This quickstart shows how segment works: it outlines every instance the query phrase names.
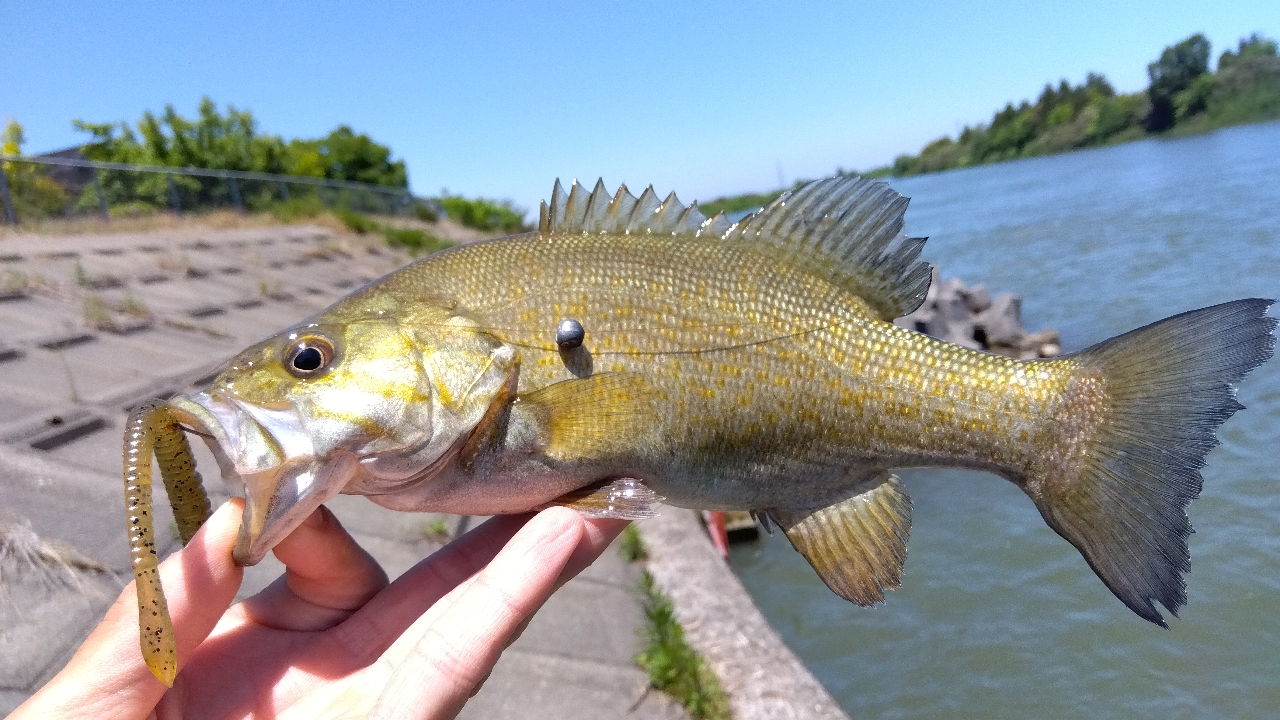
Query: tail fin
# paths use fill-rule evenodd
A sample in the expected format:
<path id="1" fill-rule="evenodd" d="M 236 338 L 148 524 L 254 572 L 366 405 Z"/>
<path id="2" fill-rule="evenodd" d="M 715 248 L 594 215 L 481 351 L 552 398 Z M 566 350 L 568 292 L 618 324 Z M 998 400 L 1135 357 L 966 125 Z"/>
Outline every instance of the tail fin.
<path id="1" fill-rule="evenodd" d="M 1154 603 L 1158 602 L 1174 616 L 1187 600 L 1184 573 L 1190 569 L 1187 539 L 1192 531 L 1185 507 L 1200 494 L 1206 454 L 1218 444 L 1215 430 L 1242 406 L 1235 400 L 1235 384 L 1273 354 L 1275 319 L 1264 315 L 1272 300 L 1246 299 L 1184 313 L 1103 342 L 1073 356 L 1074 365 L 1100 372 L 1105 396 L 1105 418 L 1085 443 L 1081 463 L 1070 477 L 1042 482 L 1033 497 L 1048 525 L 1077 548 L 1109 589 L 1135 613 L 1153 623 L 1168 627 Z"/>

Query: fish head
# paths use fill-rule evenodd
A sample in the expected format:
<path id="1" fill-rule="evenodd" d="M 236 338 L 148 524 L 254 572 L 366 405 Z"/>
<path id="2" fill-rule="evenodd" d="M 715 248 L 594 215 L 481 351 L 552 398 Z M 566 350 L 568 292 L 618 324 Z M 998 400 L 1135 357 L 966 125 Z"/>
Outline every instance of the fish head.
<path id="1" fill-rule="evenodd" d="M 207 386 L 172 399 L 169 404 L 179 422 L 206 439 L 229 485 L 242 485 L 246 501 L 241 529 L 232 557 L 240 565 L 254 564 L 320 505 L 343 491 L 369 495 L 383 494 L 432 475 L 455 454 L 496 397 L 511 395 L 518 371 L 518 354 L 464 316 L 441 304 L 424 303 L 409 314 L 377 295 L 353 306 L 340 305 L 249 348 L 230 360 Z"/>

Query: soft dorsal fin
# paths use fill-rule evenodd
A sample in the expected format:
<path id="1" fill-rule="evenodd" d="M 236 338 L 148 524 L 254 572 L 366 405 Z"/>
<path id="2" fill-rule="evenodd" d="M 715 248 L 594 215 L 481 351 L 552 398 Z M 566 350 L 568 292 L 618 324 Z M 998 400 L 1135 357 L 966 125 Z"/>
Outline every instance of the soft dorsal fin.
<path id="1" fill-rule="evenodd" d="M 799 265 L 866 300 L 884 320 L 890 320 L 911 313 L 923 302 L 931 280 L 931 267 L 919 259 L 925 238 L 906 238 L 903 232 L 905 210 L 909 201 L 882 182 L 858 177 L 833 177 L 813 182 L 777 198 L 757 213 L 740 221 L 729 230 L 725 239 L 738 238 L 745 242 L 758 243 L 782 260 Z"/>
<path id="2" fill-rule="evenodd" d="M 696 203 L 686 207 L 673 192 L 661 201 L 650 185 L 637 199 L 623 184 L 612 197 L 600 179 L 589 193 L 575 180 L 567 194 L 557 179 L 549 203 L 544 202 L 540 209 L 539 232 L 548 235 L 607 233 L 649 233 L 696 236 L 703 234 L 724 235 L 732 226 L 721 213 L 709 220 L 697 208 Z"/>
<path id="3" fill-rule="evenodd" d="M 801 267 L 861 297 L 886 321 L 913 312 L 924 300 L 931 277 L 931 267 L 919 259 L 924 238 L 907 238 L 903 233 L 903 218 L 908 200 L 881 182 L 857 177 L 835 177 L 813 182 L 774 200 L 759 212 L 731 225 L 721 212 L 709 220 L 694 205 L 684 206 L 673 192 L 661 201 L 650 186 L 636 199 L 623 184 L 611 197 L 600 180 L 589 193 L 575 180 L 567 194 L 557 179 L 549 203 L 542 203 L 538 231 L 545 235 L 644 233 L 715 237 L 753 243 L 782 262 Z"/>

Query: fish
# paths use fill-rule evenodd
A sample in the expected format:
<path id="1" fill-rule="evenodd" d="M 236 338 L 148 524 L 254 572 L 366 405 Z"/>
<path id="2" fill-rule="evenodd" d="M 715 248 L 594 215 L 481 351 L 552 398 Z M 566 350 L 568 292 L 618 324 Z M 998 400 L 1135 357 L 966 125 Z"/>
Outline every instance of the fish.
<path id="1" fill-rule="evenodd" d="M 1161 626 L 1186 603 L 1188 504 L 1200 494 L 1206 454 L 1217 444 L 1216 430 L 1239 408 L 1234 388 L 1273 353 L 1275 320 L 1266 314 L 1273 300 L 1244 299 L 1183 313 L 1056 359 L 1018 360 L 963 348 L 892 324 L 924 301 L 933 272 L 920 255 L 925 241 L 903 232 L 907 199 L 880 181 L 841 176 L 808 183 L 735 223 L 656 193 L 556 184 L 535 231 L 446 249 L 398 269 L 235 356 L 203 387 L 133 410 L 125 437 L 126 493 L 139 594 L 142 650 L 155 675 L 170 684 L 177 669 L 150 528 L 151 457 L 160 465 L 184 543 L 210 512 L 184 436 L 199 435 L 213 451 L 224 479 L 243 489 L 246 503 L 232 558 L 240 565 L 254 565 L 313 510 L 340 493 L 362 495 L 390 509 L 492 516 L 564 504 L 593 517 L 640 519 L 656 514 L 658 502 L 695 509 L 751 511 L 768 528 L 780 530 L 836 595 L 869 606 L 900 584 L 911 522 L 911 500 L 895 469 L 949 466 L 986 471 L 1021 487 L 1053 530 L 1075 548 L 1114 595 L 1141 618 Z"/>

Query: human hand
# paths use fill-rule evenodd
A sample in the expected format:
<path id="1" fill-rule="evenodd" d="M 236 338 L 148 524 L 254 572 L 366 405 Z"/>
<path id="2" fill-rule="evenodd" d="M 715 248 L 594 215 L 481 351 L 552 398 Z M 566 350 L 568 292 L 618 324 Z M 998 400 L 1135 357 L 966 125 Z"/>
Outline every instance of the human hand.
<path id="1" fill-rule="evenodd" d="M 535 515 L 495 517 L 425 560 L 391 584 L 374 559 L 361 549 L 328 510 L 321 508 L 274 549 L 287 573 L 259 594 L 231 607 L 244 571 L 230 560 L 242 510 L 239 499 L 221 506 L 186 547 L 160 565 L 178 646 L 179 673 L 171 690 L 164 687 L 146 667 L 139 649 L 135 585 L 129 584 L 67 666 L 10 718 L 277 717 L 453 717 L 488 675 L 503 650 L 552 592 L 595 560 L 627 523 L 619 520 L 590 520 L 566 508 L 552 508 Z"/>

